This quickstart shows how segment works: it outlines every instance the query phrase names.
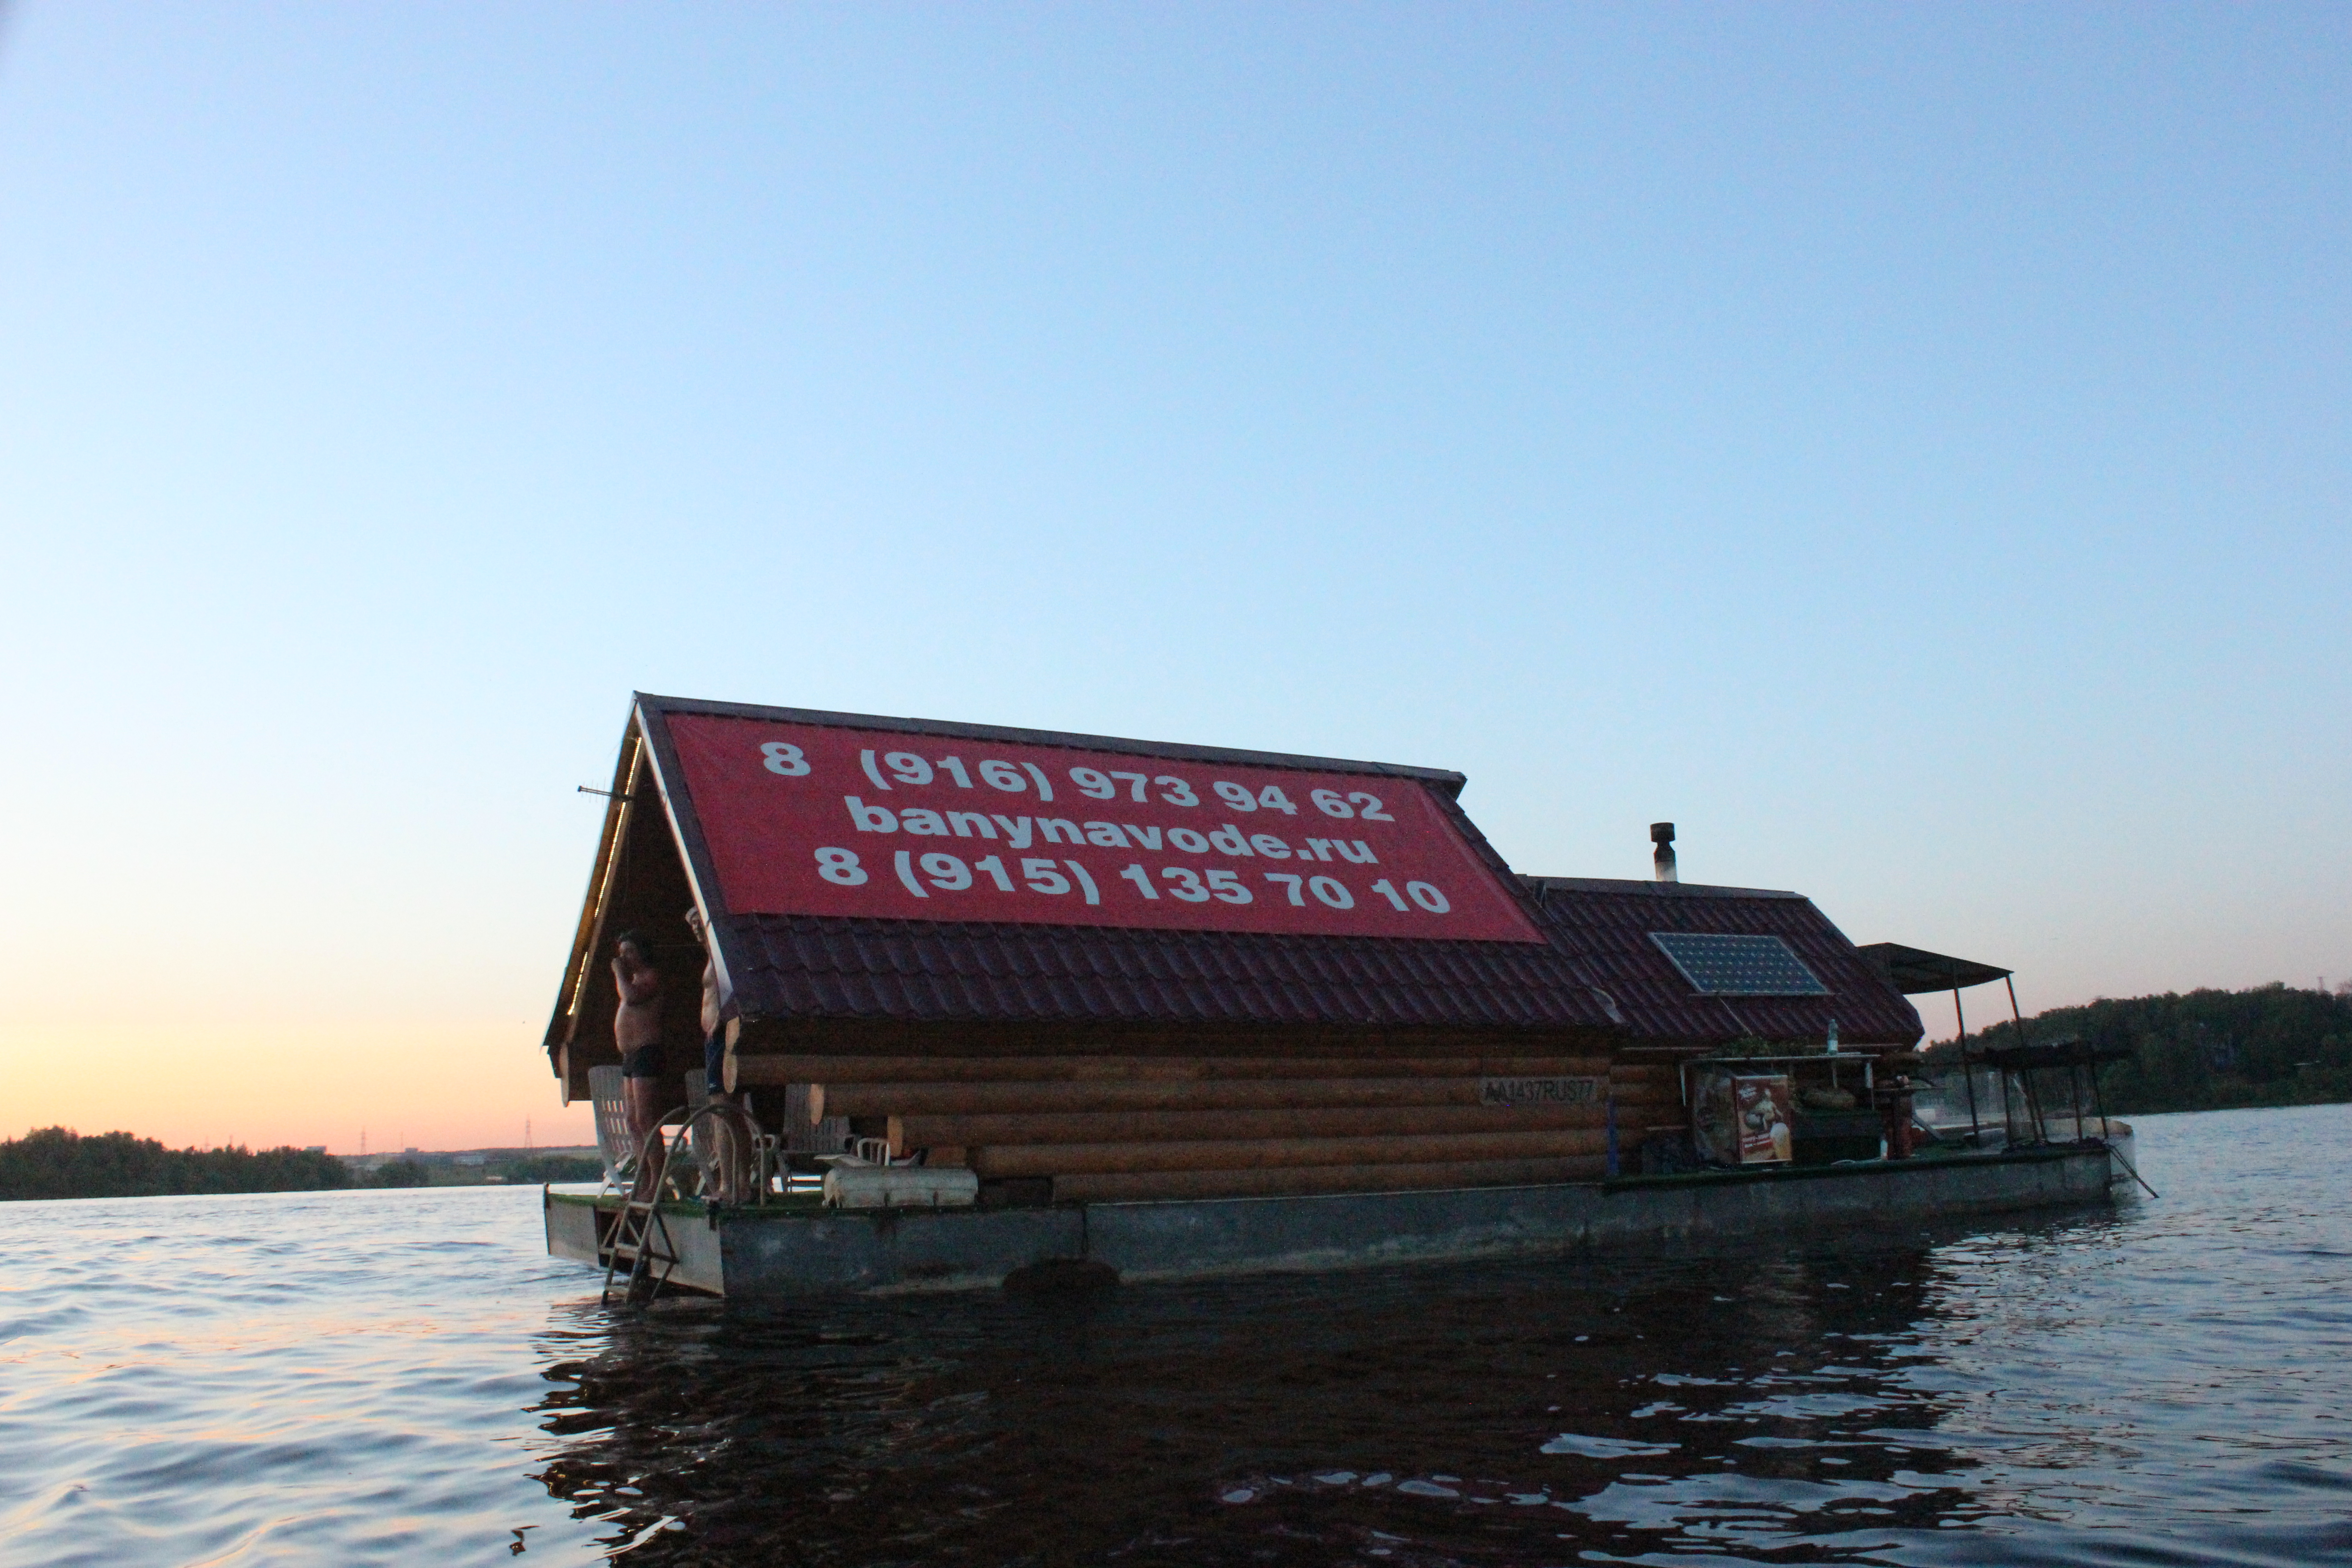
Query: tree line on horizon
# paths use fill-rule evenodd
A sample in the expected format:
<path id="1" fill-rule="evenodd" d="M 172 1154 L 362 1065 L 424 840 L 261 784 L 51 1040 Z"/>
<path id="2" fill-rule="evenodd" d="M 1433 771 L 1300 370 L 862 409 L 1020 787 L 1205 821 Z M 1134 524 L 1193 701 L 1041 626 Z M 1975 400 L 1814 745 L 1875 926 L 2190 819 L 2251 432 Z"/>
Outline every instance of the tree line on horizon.
<path id="1" fill-rule="evenodd" d="M 123 1131 L 87 1136 L 62 1127 L 49 1127 L 0 1143 L 0 1200 L 281 1192 L 345 1188 L 354 1184 L 353 1173 L 343 1162 L 325 1153 L 290 1147 L 255 1151 L 240 1146 L 176 1150 Z"/>
<path id="2" fill-rule="evenodd" d="M 2097 1049 L 2118 1049 L 2129 1054 L 2099 1067 L 2099 1088 L 2108 1109 L 2116 1114 L 2271 1107 L 2352 1101 L 2352 994 L 2273 984 L 2241 991 L 2205 989 L 2126 998 L 2102 998 L 2084 1005 L 2052 1009 L 2024 1019 L 2026 1042 L 2041 1046 L 2079 1040 Z M 2019 1044 L 2016 1025 L 2004 1021 L 1969 1033 L 1964 1039 L 1969 1051 Z M 1929 1073 L 1954 1064 L 1959 1042 L 1944 1040 L 1926 1052 Z"/>
<path id="3" fill-rule="evenodd" d="M 289 1146 L 257 1151 L 242 1147 L 171 1150 L 158 1141 L 119 1131 L 87 1137 L 64 1127 L 51 1127 L 0 1142 L 0 1201 L 195 1194 L 224 1194 L 336 1190 L 357 1186 L 418 1187 L 432 1184 L 431 1171 L 421 1161 L 394 1161 L 362 1175 L 339 1156 Z M 511 1160 L 499 1173 L 513 1182 L 594 1180 L 602 1173 L 598 1163 L 557 1155 Z"/>

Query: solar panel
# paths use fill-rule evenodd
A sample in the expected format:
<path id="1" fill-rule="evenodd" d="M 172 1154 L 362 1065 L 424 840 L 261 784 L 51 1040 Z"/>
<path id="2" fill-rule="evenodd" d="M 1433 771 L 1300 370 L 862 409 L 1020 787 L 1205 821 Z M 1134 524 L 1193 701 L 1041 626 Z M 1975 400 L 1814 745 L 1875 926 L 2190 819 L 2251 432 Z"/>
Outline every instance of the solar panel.
<path id="1" fill-rule="evenodd" d="M 1651 932 L 1651 938 L 1702 995 L 1828 995 L 1828 990 L 1778 935 Z"/>

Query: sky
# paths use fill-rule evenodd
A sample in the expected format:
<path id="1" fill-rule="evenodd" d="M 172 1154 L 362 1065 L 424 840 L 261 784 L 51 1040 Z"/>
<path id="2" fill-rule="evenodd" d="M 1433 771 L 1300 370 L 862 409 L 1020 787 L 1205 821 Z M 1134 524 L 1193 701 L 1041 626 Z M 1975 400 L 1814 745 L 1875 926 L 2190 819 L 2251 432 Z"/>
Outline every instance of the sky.
<path id="1" fill-rule="evenodd" d="M 1517 870 L 1645 877 L 1652 820 L 1675 821 L 1685 879 L 1804 890 L 1856 941 L 1895 940 L 2012 966 L 2028 1011 L 2111 994 L 2352 977 L 2352 10 L 2332 5 L 1041 5 L 33 4 L 0 12 L 0 644 L 15 711 L 0 791 L 0 1137 L 53 1123 L 192 1142 L 461 1147 L 590 1141 L 586 1108 L 562 1109 L 540 1047 L 594 846 L 632 689 L 1363 758 L 1462 770 L 1465 808 Z"/>

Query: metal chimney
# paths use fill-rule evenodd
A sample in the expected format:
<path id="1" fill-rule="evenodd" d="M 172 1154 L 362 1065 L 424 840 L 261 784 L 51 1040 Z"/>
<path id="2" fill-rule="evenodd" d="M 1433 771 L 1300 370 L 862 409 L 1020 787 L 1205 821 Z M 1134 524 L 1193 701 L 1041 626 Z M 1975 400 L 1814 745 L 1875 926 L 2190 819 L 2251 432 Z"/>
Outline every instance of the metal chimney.
<path id="1" fill-rule="evenodd" d="M 1654 858 L 1654 877 L 1658 882 L 1672 883 L 1678 881 L 1676 858 L 1673 845 L 1675 835 L 1675 826 L 1669 821 L 1651 824 L 1650 836 L 1655 847 Z"/>

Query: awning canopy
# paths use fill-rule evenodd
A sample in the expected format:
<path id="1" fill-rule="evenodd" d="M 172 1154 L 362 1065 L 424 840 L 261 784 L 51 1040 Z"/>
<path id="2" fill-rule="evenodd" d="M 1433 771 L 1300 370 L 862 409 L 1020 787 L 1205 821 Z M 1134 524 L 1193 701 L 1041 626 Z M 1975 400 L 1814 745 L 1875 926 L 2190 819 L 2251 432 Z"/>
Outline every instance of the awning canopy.
<path id="1" fill-rule="evenodd" d="M 1901 994 L 1916 994 L 1963 989 L 2010 976 L 2011 970 L 1892 942 L 1861 944 L 1858 951 L 1875 963 Z"/>

